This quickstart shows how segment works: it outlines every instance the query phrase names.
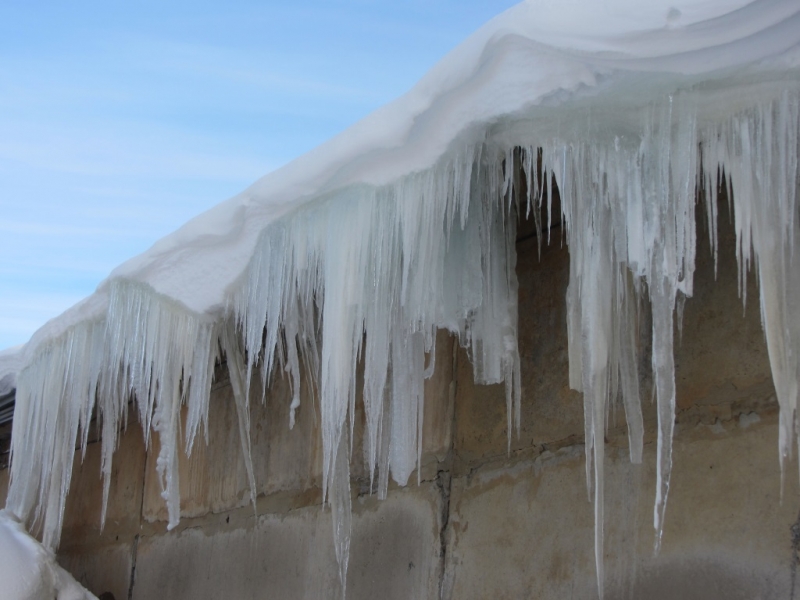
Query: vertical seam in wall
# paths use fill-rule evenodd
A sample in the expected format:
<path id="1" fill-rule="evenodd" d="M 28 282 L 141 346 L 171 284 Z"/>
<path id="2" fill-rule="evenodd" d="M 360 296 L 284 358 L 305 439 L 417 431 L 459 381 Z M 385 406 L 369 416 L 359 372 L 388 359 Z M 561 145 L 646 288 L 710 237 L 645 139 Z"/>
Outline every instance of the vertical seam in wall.
<path id="1" fill-rule="evenodd" d="M 132 600 L 135 581 L 136 568 L 138 553 L 138 546 L 141 534 L 137 532 L 133 541 L 131 553 L 131 567 L 127 599 Z M 148 447 L 145 452 L 142 481 L 141 486 L 140 507 L 138 516 L 139 520 L 139 530 L 141 532 L 146 486 L 148 455 L 150 451 Z"/>
<path id="2" fill-rule="evenodd" d="M 440 600 L 447 600 L 450 596 L 447 573 L 448 533 L 450 510 L 450 498 L 452 477 L 449 471 L 440 470 L 437 475 L 436 483 L 441 495 L 442 508 L 441 509 L 441 522 L 439 534 L 440 554 L 439 560 L 440 564 L 439 589 L 439 596 Z"/>
<path id="3" fill-rule="evenodd" d="M 138 546 L 140 535 L 137 533 L 133 540 L 132 551 L 132 559 L 130 576 L 129 583 L 128 595 L 127 596 L 128 600 L 132 600 L 133 596 L 133 588 L 135 579 L 136 565 Z"/>
<path id="4" fill-rule="evenodd" d="M 457 390 L 458 370 L 458 341 L 454 339 L 452 343 L 453 350 L 451 383 L 448 400 L 452 405 L 450 442 L 447 454 L 443 463 L 437 473 L 436 482 L 437 488 L 441 496 L 441 507 L 439 536 L 440 552 L 439 561 L 440 565 L 439 572 L 439 600 L 449 600 L 452 591 L 447 572 L 448 540 L 448 533 L 450 518 L 450 503 L 452 484 L 452 473 L 454 446 L 454 442 L 456 438 L 456 420 L 455 401 Z"/>
<path id="5" fill-rule="evenodd" d="M 796 593 L 797 581 L 797 568 L 800 563 L 800 514 L 798 514 L 798 518 L 790 527 L 791 548 L 792 546 L 790 569 L 790 586 L 791 584 L 790 600 L 795 600 L 797 597 Z"/>

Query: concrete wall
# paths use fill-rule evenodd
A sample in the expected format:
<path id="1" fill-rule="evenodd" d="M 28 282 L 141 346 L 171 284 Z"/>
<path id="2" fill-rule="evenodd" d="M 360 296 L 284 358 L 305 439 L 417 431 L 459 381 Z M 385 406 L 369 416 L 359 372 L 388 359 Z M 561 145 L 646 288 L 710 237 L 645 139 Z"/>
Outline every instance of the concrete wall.
<path id="1" fill-rule="evenodd" d="M 523 389 L 522 427 L 508 454 L 504 391 L 501 386 L 475 386 L 466 354 L 443 332 L 438 339 L 435 376 L 426 383 L 425 443 L 420 485 L 391 489 L 385 502 L 370 496 L 363 466 L 355 459 L 352 486 L 354 517 L 347 597 L 351 599 L 596 598 L 593 516 L 585 485 L 582 398 L 568 388 L 565 298 L 569 259 L 555 229 L 553 246 L 544 248 L 540 261 L 535 238 L 519 242 L 520 332 Z M 746 309 L 738 299 L 732 233 L 723 230 L 718 279 L 707 247 L 699 247 L 695 297 L 686 302 L 682 339 L 676 350 L 678 397 L 673 475 L 660 555 L 653 556 L 653 502 L 655 491 L 655 406 L 650 400 L 648 312 L 641 312 L 642 390 L 646 429 L 644 464 L 630 465 L 622 407 L 617 407 L 606 439 L 605 598 L 721 598 L 789 598 L 795 559 L 791 530 L 799 508 L 796 464 L 788 465 L 782 500 L 777 448 L 777 410 L 758 313 L 757 291 L 751 279 Z M 337 598 L 339 590 L 329 511 L 321 509 L 321 448 L 314 406 L 305 390 L 295 430 L 288 430 L 289 389 L 285 380 L 277 379 L 260 405 L 261 389 L 253 389 L 253 454 L 258 488 L 257 517 L 250 505 L 229 383 L 221 371 L 212 396 L 207 447 L 201 440 L 180 465 L 183 520 L 169 533 L 154 464 L 158 449 L 157 437 L 146 450 L 139 426 L 132 422 L 117 451 L 106 528 L 98 530 L 102 485 L 99 475 L 99 444 L 90 444 L 84 463 L 76 462 L 59 557 L 63 565 L 95 593 L 112 592 L 117 599 Z M 357 433 L 355 457 L 361 452 Z"/>

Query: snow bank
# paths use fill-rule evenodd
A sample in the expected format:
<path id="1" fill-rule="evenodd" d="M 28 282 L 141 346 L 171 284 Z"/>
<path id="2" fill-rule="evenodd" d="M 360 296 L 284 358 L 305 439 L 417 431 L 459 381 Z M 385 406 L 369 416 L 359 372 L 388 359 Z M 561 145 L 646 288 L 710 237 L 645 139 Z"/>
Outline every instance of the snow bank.
<path id="1" fill-rule="evenodd" d="M 7 510 L 0 510 L 0 578 L 3 588 L 3 599 L 10 600 L 90 600 L 97 598 L 73 580 L 71 575 L 58 565 L 52 551 L 44 547 L 26 532 L 23 526 Z"/>
<path id="2" fill-rule="evenodd" d="M 588 485 L 595 495 L 598 584 L 602 594 L 603 437 L 608 400 L 622 393 L 629 425 L 631 460 L 641 460 L 642 430 L 635 343 L 636 303 L 648 299 L 653 313 L 653 367 L 659 412 L 658 473 L 654 519 L 658 545 L 669 486 L 675 393 L 672 336 L 675 310 L 692 291 L 698 190 L 715 241 L 718 185 L 732 186 L 741 271 L 758 266 L 762 316 L 781 412 L 781 460 L 792 452 L 800 364 L 800 278 L 794 241 L 800 227 L 796 200 L 800 83 L 800 7 L 795 0 L 721 1 L 526 1 L 486 24 L 431 71 L 410 92 L 333 139 L 195 219 L 115 270 L 91 297 L 43 327 L 19 353 L 9 509 L 26 522 L 42 520 L 45 544 L 57 545 L 76 437 L 84 442 L 95 406 L 103 417 L 103 469 L 107 495 L 112 456 L 129 397 L 134 394 L 142 423 L 160 435 L 159 471 L 172 527 L 179 518 L 177 457 L 180 406 L 188 404 L 186 450 L 205 423 L 213 364 L 223 352 L 230 370 L 245 461 L 252 486 L 248 398 L 251 377 L 258 369 L 266 383 L 277 365 L 290 373 L 297 407 L 302 360 L 318 391 L 322 416 L 324 490 L 332 506 L 337 558 L 344 575 L 350 547 L 349 443 L 354 417 L 356 366 L 363 356 L 367 462 L 383 496 L 390 476 L 404 485 L 419 461 L 424 378 L 432 373 L 431 357 L 437 327 L 454 331 L 469 351 L 478 383 L 506 383 L 509 425 L 518 424 L 520 399 L 514 238 L 517 210 L 539 214 L 553 179 L 558 185 L 570 254 L 569 319 L 570 385 L 584 393 Z"/>

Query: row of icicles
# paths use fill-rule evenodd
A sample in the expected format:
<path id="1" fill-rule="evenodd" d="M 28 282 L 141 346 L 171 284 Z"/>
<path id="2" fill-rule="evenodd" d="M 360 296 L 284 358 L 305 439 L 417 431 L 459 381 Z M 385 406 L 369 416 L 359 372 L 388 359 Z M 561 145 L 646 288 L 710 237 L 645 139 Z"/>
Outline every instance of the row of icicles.
<path id="1" fill-rule="evenodd" d="M 351 523 L 350 466 L 359 365 L 363 365 L 366 464 L 379 496 L 386 497 L 389 475 L 403 486 L 420 463 L 422 449 L 423 381 L 433 373 L 437 329 L 453 331 L 468 350 L 476 383 L 506 383 L 509 443 L 513 426 L 519 428 L 521 393 L 517 333 L 516 212 L 533 213 L 539 231 L 548 230 L 556 187 L 571 258 L 568 294 L 569 384 L 584 395 L 587 484 L 595 507 L 595 552 L 599 594 L 603 592 L 604 436 L 610 402 L 620 396 L 625 410 L 632 462 L 642 461 L 643 425 L 638 384 L 637 307 L 645 295 L 652 311 L 652 372 L 658 407 L 657 485 L 653 519 L 659 547 L 670 478 L 675 406 L 673 333 L 675 310 L 692 292 L 696 245 L 695 206 L 702 196 L 715 255 L 718 188 L 725 183 L 735 222 L 741 283 L 750 264 L 757 265 L 762 319 L 780 410 L 780 464 L 791 454 L 800 368 L 800 269 L 795 261 L 794 238 L 800 228 L 797 206 L 798 94 L 787 92 L 711 125 L 698 121 L 688 100 L 676 97 L 648 109 L 638 137 L 599 143 L 554 138 L 538 144 L 498 145 L 486 138 L 449 155 L 429 170 L 384 187 L 351 187 L 325 196 L 267 227 L 222 316 L 198 315 L 140 283 L 114 280 L 109 286 L 105 318 L 80 323 L 39 348 L 34 359 L 18 376 L 8 508 L 42 533 L 45 544 L 57 547 L 77 438 L 84 453 L 92 414 L 101 415 L 105 518 L 113 453 L 133 395 L 146 436 L 157 430 L 160 443 L 157 467 L 172 529 L 180 518 L 178 455 L 185 404 L 184 444 L 188 454 L 200 429 L 207 431 L 208 405 L 215 364 L 224 354 L 235 399 L 242 450 L 254 505 L 257 492 L 250 447 L 250 382 L 259 369 L 266 390 L 272 373 L 287 371 L 292 388 L 291 427 L 300 401 L 301 374 L 305 372 L 318 399 L 323 450 L 323 494 L 331 506 L 336 552 L 343 589 L 348 565 Z"/>

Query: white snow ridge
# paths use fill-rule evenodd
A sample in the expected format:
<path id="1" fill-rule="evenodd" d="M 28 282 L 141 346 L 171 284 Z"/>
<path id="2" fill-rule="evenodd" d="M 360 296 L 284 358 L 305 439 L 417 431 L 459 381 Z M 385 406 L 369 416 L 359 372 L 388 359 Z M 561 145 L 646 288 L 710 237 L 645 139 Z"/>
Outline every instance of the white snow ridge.
<path id="1" fill-rule="evenodd" d="M 363 356 L 367 455 L 380 495 L 385 495 L 389 472 L 403 486 L 419 462 L 423 407 L 422 382 L 434 368 L 425 364 L 439 327 L 456 333 L 472 359 L 476 382 L 506 384 L 509 424 L 518 427 L 520 399 L 514 235 L 517 211 L 539 211 L 553 180 L 559 188 L 570 259 L 568 306 L 570 385 L 584 394 L 588 486 L 595 502 L 598 590 L 602 594 L 604 432 L 607 400 L 621 391 L 628 421 L 631 461 L 642 459 L 642 425 L 634 332 L 637 303 L 646 298 L 652 307 L 653 367 L 659 414 L 657 484 L 653 518 L 658 546 L 669 487 L 675 404 L 673 317 L 676 305 L 692 293 L 696 245 L 695 204 L 703 201 L 715 246 L 718 186 L 731 188 L 741 279 L 750 267 L 757 268 L 762 319 L 780 408 L 780 459 L 782 465 L 795 444 L 800 351 L 800 257 L 794 243 L 800 232 L 797 161 L 800 124 L 800 6 L 796 0 L 724 1 L 542 0 L 523 2 L 488 23 L 442 61 L 408 93 L 335 138 L 189 223 L 113 272 L 95 294 L 40 330 L 16 357 L 16 404 L 8 510 L 30 526 L 41 525 L 46 546 L 57 546 L 76 439 L 84 443 L 93 410 L 102 415 L 103 467 L 107 492 L 113 454 L 128 400 L 134 396 L 145 431 L 157 430 L 162 444 L 158 464 L 171 528 L 179 519 L 177 456 L 180 406 L 188 404 L 187 451 L 206 420 L 214 363 L 224 353 L 231 376 L 248 474 L 254 489 L 249 440 L 248 385 L 257 370 L 265 382 L 276 365 L 289 371 L 298 404 L 302 361 L 316 383 L 322 418 L 324 492 L 332 508 L 336 553 L 344 583 L 350 542 L 349 450 L 356 402 L 356 366 Z"/>

